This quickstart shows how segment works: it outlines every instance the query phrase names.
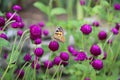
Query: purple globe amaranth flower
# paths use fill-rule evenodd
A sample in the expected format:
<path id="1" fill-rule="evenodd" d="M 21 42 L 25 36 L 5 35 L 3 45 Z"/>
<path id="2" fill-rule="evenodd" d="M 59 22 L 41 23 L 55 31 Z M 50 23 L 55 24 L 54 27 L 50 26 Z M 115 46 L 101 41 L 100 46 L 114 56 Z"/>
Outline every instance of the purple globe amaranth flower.
<path id="1" fill-rule="evenodd" d="M 79 52 L 77 50 L 73 50 L 72 54 L 71 52 L 72 56 L 77 56 Z"/>
<path id="2" fill-rule="evenodd" d="M 55 65 L 59 65 L 61 62 L 62 61 L 60 57 L 58 56 L 56 56 L 53 61 L 53 62 Z"/>
<path id="3" fill-rule="evenodd" d="M 80 29 L 83 34 L 88 35 L 92 32 L 92 28 L 89 24 L 86 24 L 82 25 Z"/>
<path id="4" fill-rule="evenodd" d="M 34 39 L 41 38 L 42 32 L 42 30 L 39 26 L 35 25 L 31 25 L 30 28 L 30 35 L 31 39 L 36 40 Z"/>
<path id="5" fill-rule="evenodd" d="M 15 5 L 11 8 L 15 11 L 19 11 L 22 10 L 22 7 L 19 5 Z"/>
<path id="6" fill-rule="evenodd" d="M 23 78 L 24 74 L 24 70 L 20 69 L 19 68 L 16 72 L 16 73 L 19 78 Z"/>
<path id="7" fill-rule="evenodd" d="M 23 32 L 22 30 L 18 30 L 17 33 L 17 35 L 22 36 Z"/>
<path id="8" fill-rule="evenodd" d="M 111 30 L 114 35 L 116 35 L 120 32 L 115 28 L 112 28 Z"/>
<path id="9" fill-rule="evenodd" d="M 17 22 L 22 22 L 22 18 L 18 15 L 17 15 L 13 17 L 13 21 L 14 20 Z"/>
<path id="10" fill-rule="evenodd" d="M 48 46 L 50 50 L 54 52 L 55 51 L 56 51 L 59 49 L 59 45 L 57 41 L 53 40 L 52 42 L 51 40 Z"/>
<path id="11" fill-rule="evenodd" d="M 38 47 L 38 49 L 37 47 L 34 51 L 34 53 L 37 57 L 41 57 L 43 55 L 44 51 L 43 49 Z"/>
<path id="12" fill-rule="evenodd" d="M 92 55 L 97 56 L 101 54 L 101 50 L 99 46 L 96 44 L 95 44 L 91 46 L 90 51 Z"/>
<path id="13" fill-rule="evenodd" d="M 87 77 L 83 80 L 91 80 L 91 79 Z"/>
<path id="14" fill-rule="evenodd" d="M 11 22 L 11 27 L 14 28 L 18 28 L 19 24 L 18 22 L 13 22 L 12 24 Z"/>
<path id="15" fill-rule="evenodd" d="M 105 40 L 107 37 L 107 33 L 104 31 L 100 31 L 98 34 L 99 41 L 100 40 Z"/>
<path id="16" fill-rule="evenodd" d="M 29 54 L 31 53 L 27 53 L 24 57 L 24 59 L 27 63 L 28 60 L 28 63 L 31 59 L 33 57 Z"/>
<path id="17" fill-rule="evenodd" d="M 42 27 L 46 26 L 45 25 L 45 24 L 42 20 L 40 23 L 39 21 L 39 26 Z"/>
<path id="18" fill-rule="evenodd" d="M 115 29 L 116 28 L 118 31 L 120 28 L 120 23 L 116 23 Z"/>
<path id="19" fill-rule="evenodd" d="M 67 66 L 69 64 L 68 61 L 62 61 L 62 63 L 61 63 L 63 66 Z"/>
<path id="20" fill-rule="evenodd" d="M 108 42 L 108 44 L 112 44 L 113 40 L 109 39 L 111 40 L 108 40 L 107 44 Z"/>
<path id="21" fill-rule="evenodd" d="M 67 48 L 70 53 L 72 53 L 74 51 L 74 47 L 71 45 L 70 44 Z"/>
<path id="22" fill-rule="evenodd" d="M 94 21 L 93 24 L 93 26 L 99 27 L 99 25 L 100 25 L 98 21 Z"/>
<path id="23" fill-rule="evenodd" d="M 38 70 L 40 69 L 40 64 L 37 62 L 33 61 L 31 65 L 31 66 L 34 70 L 35 67 L 37 71 Z"/>
<path id="24" fill-rule="evenodd" d="M 115 3 L 114 6 L 115 11 L 116 10 L 120 10 L 120 4 L 119 3 Z"/>
<path id="25" fill-rule="evenodd" d="M 34 40 L 34 44 L 36 44 L 36 45 L 41 43 L 43 41 L 39 38 Z"/>
<path id="26" fill-rule="evenodd" d="M 79 52 L 77 56 L 76 56 L 74 60 L 79 61 L 85 61 L 83 60 L 87 59 L 87 57 L 85 53 L 86 52 Z"/>
<path id="27" fill-rule="evenodd" d="M 1 38 L 8 40 L 8 38 L 6 34 L 5 33 L 1 33 L 0 35 L 0 39 Z"/>
<path id="28" fill-rule="evenodd" d="M 67 52 L 61 52 L 60 54 L 60 58 L 64 61 L 68 61 L 69 60 L 69 56 Z"/>
<path id="29" fill-rule="evenodd" d="M 4 59 L 7 59 L 8 55 L 8 53 L 4 53 L 3 56 Z"/>
<path id="30" fill-rule="evenodd" d="M 44 67 L 49 69 L 53 67 L 53 62 L 49 60 L 46 60 L 44 63 Z"/>
<path id="31" fill-rule="evenodd" d="M 104 53 L 103 59 L 104 61 L 107 57 L 107 53 L 105 51 Z"/>
<path id="32" fill-rule="evenodd" d="M 19 22 L 18 27 L 20 28 L 24 28 L 25 25 L 24 22 L 20 21 L 22 22 Z"/>
<path id="33" fill-rule="evenodd" d="M 13 14 L 14 13 L 8 12 L 6 14 L 6 18 L 9 19 Z"/>
<path id="34" fill-rule="evenodd" d="M 1 15 L 0 17 L 0 27 L 4 26 L 5 24 L 5 20 Z"/>
<path id="35" fill-rule="evenodd" d="M 85 2 L 85 0 L 80 0 L 80 4 L 81 6 L 85 5 L 86 0 Z"/>
<path id="36" fill-rule="evenodd" d="M 43 32 L 44 36 L 48 36 L 49 32 L 48 30 L 43 30 Z"/>
<path id="37" fill-rule="evenodd" d="M 101 70 L 103 68 L 103 64 L 102 60 L 98 59 L 96 59 L 91 62 L 93 63 L 91 63 L 93 68 L 97 70 Z"/>

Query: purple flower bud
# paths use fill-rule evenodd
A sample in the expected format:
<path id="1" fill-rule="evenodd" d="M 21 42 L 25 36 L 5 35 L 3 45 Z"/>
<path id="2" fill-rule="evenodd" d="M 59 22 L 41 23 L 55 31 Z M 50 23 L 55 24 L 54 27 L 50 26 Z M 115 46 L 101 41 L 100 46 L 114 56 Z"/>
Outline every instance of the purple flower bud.
<path id="1" fill-rule="evenodd" d="M 4 53 L 3 56 L 4 59 L 7 59 L 8 55 L 8 53 Z"/>
<path id="2" fill-rule="evenodd" d="M 6 34 L 2 33 L 0 34 L 0 38 L 2 38 L 8 40 L 8 38 Z"/>
<path id="3" fill-rule="evenodd" d="M 22 22 L 22 18 L 19 16 L 17 15 L 12 18 L 17 22 Z"/>
<path id="4" fill-rule="evenodd" d="M 15 5 L 11 8 L 15 11 L 19 11 L 22 10 L 21 6 L 17 5 Z"/>
<path id="5" fill-rule="evenodd" d="M 34 40 L 34 44 L 39 44 L 43 41 L 39 38 Z"/>
<path id="6" fill-rule="evenodd" d="M 100 40 L 105 40 L 107 37 L 107 33 L 104 31 L 100 31 L 98 34 L 99 41 Z"/>
<path id="7" fill-rule="evenodd" d="M 83 60 L 87 59 L 87 57 L 85 53 L 86 52 L 79 52 L 77 56 L 75 58 L 76 61 L 85 61 Z"/>
<path id="8" fill-rule="evenodd" d="M 62 60 L 61 59 L 59 56 L 56 56 L 53 61 L 53 62 L 55 65 L 59 65 Z"/>
<path id="9" fill-rule="evenodd" d="M 42 20 L 40 23 L 39 21 L 39 26 L 42 27 L 46 26 L 45 25 L 45 24 Z"/>
<path id="10" fill-rule="evenodd" d="M 72 56 L 77 56 L 79 52 L 77 50 L 73 50 L 72 54 L 71 52 Z"/>
<path id="11" fill-rule="evenodd" d="M 29 54 L 31 53 L 27 53 L 24 57 L 24 59 L 27 63 L 28 60 L 28 63 L 31 59 L 33 57 Z"/>
<path id="12" fill-rule="evenodd" d="M 6 18 L 9 19 L 13 14 L 14 13 L 8 12 L 6 14 Z"/>
<path id="13" fill-rule="evenodd" d="M 85 0 L 80 0 L 80 4 L 81 6 L 85 5 L 86 0 L 85 2 Z"/>
<path id="14" fill-rule="evenodd" d="M 34 39 L 41 38 L 42 30 L 39 26 L 35 25 L 31 25 L 30 28 L 30 35 L 31 39 L 36 40 Z"/>
<path id="15" fill-rule="evenodd" d="M 99 22 L 98 21 L 94 21 L 93 24 L 93 26 L 99 27 Z"/>
<path id="16" fill-rule="evenodd" d="M 19 22 L 19 25 L 18 23 L 19 28 L 23 28 L 25 24 L 23 23 L 25 22 Z"/>
<path id="17" fill-rule="evenodd" d="M 116 3 L 114 5 L 114 9 L 116 10 L 120 10 L 120 4 Z"/>
<path id="18" fill-rule="evenodd" d="M 44 51 L 42 48 L 37 48 L 34 50 L 34 54 L 38 57 L 41 57 L 43 55 Z"/>
<path id="19" fill-rule="evenodd" d="M 1 15 L 0 17 L 0 27 L 4 26 L 5 24 L 5 20 Z"/>
<path id="20" fill-rule="evenodd" d="M 68 50 L 71 54 L 74 50 L 74 47 L 71 45 L 68 46 Z"/>
<path id="21" fill-rule="evenodd" d="M 46 36 L 48 36 L 49 32 L 48 30 L 43 30 L 43 34 Z"/>
<path id="22" fill-rule="evenodd" d="M 57 41 L 54 40 L 50 42 L 48 47 L 49 47 L 50 50 L 53 51 L 53 52 L 58 50 L 59 49 L 59 45 Z"/>
<path id="23" fill-rule="evenodd" d="M 107 57 L 107 53 L 105 51 L 104 54 L 103 60 L 105 60 Z"/>
<path id="24" fill-rule="evenodd" d="M 98 59 L 94 60 L 92 62 L 92 67 L 97 70 L 101 70 L 103 68 L 103 64 L 102 60 Z"/>
<path id="25" fill-rule="evenodd" d="M 82 25 L 80 29 L 83 34 L 88 35 L 92 32 L 92 29 L 90 25 L 89 24 L 85 24 L 83 25 Z"/>
<path id="26" fill-rule="evenodd" d="M 17 33 L 17 35 L 22 36 L 23 32 L 22 30 L 18 30 Z"/>
<path id="27" fill-rule="evenodd" d="M 68 61 L 69 60 L 69 56 L 67 52 L 61 52 L 60 54 L 60 58 L 64 61 Z"/>
<path id="28" fill-rule="evenodd" d="M 89 80 L 91 79 L 87 77 L 83 80 Z"/>
<path id="29" fill-rule="evenodd" d="M 116 28 L 118 31 L 120 28 L 120 23 L 116 23 L 115 29 Z"/>
<path id="30" fill-rule="evenodd" d="M 114 35 L 116 35 L 120 32 L 115 28 L 112 28 L 111 30 Z"/>
<path id="31" fill-rule="evenodd" d="M 16 72 L 18 77 L 20 78 L 23 78 L 24 74 L 24 70 L 22 70 L 18 69 Z M 18 76 L 18 75 L 19 75 L 20 76 Z"/>
<path id="32" fill-rule="evenodd" d="M 67 66 L 69 64 L 68 61 L 62 61 L 62 65 L 65 66 Z"/>
<path id="33" fill-rule="evenodd" d="M 91 46 L 90 51 L 92 55 L 97 56 L 101 54 L 101 50 L 99 46 L 96 44 L 95 44 Z"/>
<path id="34" fill-rule="evenodd" d="M 53 62 L 48 60 L 47 59 L 44 63 L 44 67 L 49 69 L 53 67 Z"/>
<path id="35" fill-rule="evenodd" d="M 13 22 L 11 25 L 12 28 L 18 28 L 19 24 L 18 22 Z"/>
<path id="36" fill-rule="evenodd" d="M 31 65 L 31 66 L 34 70 L 35 67 L 37 71 L 38 70 L 40 69 L 40 64 L 38 62 L 34 62 L 34 60 Z"/>
<path id="37" fill-rule="evenodd" d="M 113 40 L 108 40 L 107 44 L 108 42 L 108 44 L 112 44 Z"/>

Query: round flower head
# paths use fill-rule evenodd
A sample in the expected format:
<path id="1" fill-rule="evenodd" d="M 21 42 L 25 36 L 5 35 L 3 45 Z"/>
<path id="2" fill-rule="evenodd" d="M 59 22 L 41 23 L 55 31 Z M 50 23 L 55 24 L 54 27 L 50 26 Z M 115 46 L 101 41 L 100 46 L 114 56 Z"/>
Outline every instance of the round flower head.
<path id="1" fill-rule="evenodd" d="M 17 35 L 22 36 L 23 32 L 22 30 L 18 30 L 17 33 Z"/>
<path id="2" fill-rule="evenodd" d="M 37 48 L 34 50 L 34 54 L 38 57 L 41 57 L 43 55 L 44 51 L 42 48 Z"/>
<path id="3" fill-rule="evenodd" d="M 69 64 L 68 61 L 62 61 L 62 65 L 65 66 L 67 66 Z"/>
<path id="4" fill-rule="evenodd" d="M 99 41 L 100 40 L 105 40 L 107 37 L 107 33 L 104 31 L 100 31 L 98 34 Z"/>
<path id="5" fill-rule="evenodd" d="M 115 28 L 111 28 L 113 29 L 111 30 L 114 35 L 116 35 L 120 32 Z"/>
<path id="6" fill-rule="evenodd" d="M 17 22 L 22 22 L 22 18 L 19 16 L 17 15 L 12 18 Z"/>
<path id="7" fill-rule="evenodd" d="M 47 59 L 44 63 L 44 67 L 49 69 L 53 67 L 53 62 L 48 60 Z"/>
<path id="8" fill-rule="evenodd" d="M 83 80 L 89 80 L 91 79 L 87 77 Z"/>
<path id="9" fill-rule="evenodd" d="M 5 24 L 5 20 L 1 15 L 0 17 L 0 27 L 4 26 Z"/>
<path id="10" fill-rule="evenodd" d="M 87 59 L 87 57 L 85 53 L 86 52 L 79 52 L 77 56 L 75 58 L 76 61 L 85 61 L 83 60 Z"/>
<path id="11" fill-rule="evenodd" d="M 3 56 L 4 59 L 7 59 L 8 55 L 8 53 L 4 53 Z"/>
<path id="12" fill-rule="evenodd" d="M 104 54 L 103 60 L 105 60 L 107 57 L 107 53 L 105 51 Z"/>
<path id="13" fill-rule="evenodd" d="M 43 30 L 43 32 L 44 36 L 48 36 L 49 32 L 48 30 Z"/>
<path id="14" fill-rule="evenodd" d="M 92 29 L 90 25 L 89 24 L 85 24 L 83 25 L 82 25 L 80 29 L 83 34 L 88 35 L 92 32 Z"/>
<path id="15" fill-rule="evenodd" d="M 80 5 L 82 5 L 80 6 L 85 5 L 85 0 L 80 0 Z"/>
<path id="16" fill-rule="evenodd" d="M 79 52 L 77 50 L 73 50 L 72 54 L 71 52 L 72 56 L 77 56 Z"/>
<path id="17" fill-rule="evenodd" d="M 18 77 L 21 78 L 23 78 L 24 74 L 24 70 L 22 70 L 18 69 L 16 72 Z"/>
<path id="18" fill-rule="evenodd" d="M 116 28 L 118 31 L 120 28 L 120 23 L 116 23 L 115 29 Z"/>
<path id="19" fill-rule="evenodd" d="M 68 48 L 67 48 L 70 53 L 72 53 L 74 51 L 74 47 L 71 45 L 69 45 Z"/>
<path id="20" fill-rule="evenodd" d="M 2 38 L 8 40 L 8 38 L 6 34 L 2 33 L 0 34 L 0 38 Z"/>
<path id="21" fill-rule="evenodd" d="M 42 30 L 39 26 L 35 25 L 31 25 L 30 28 L 30 35 L 31 39 L 36 40 L 34 39 L 41 38 L 41 36 L 42 32 L 41 34 Z"/>
<path id="22" fill-rule="evenodd" d="M 59 56 L 56 56 L 53 61 L 53 62 L 55 65 L 59 65 L 62 60 L 61 59 Z"/>
<path id="23" fill-rule="evenodd" d="M 34 70 L 35 67 L 38 71 L 40 69 L 40 65 L 37 61 L 37 63 L 33 61 L 31 65 L 31 66 Z"/>
<path id="24" fill-rule="evenodd" d="M 111 40 L 108 40 L 107 44 L 108 42 L 108 44 L 112 44 L 113 40 L 109 39 Z"/>
<path id="25" fill-rule="evenodd" d="M 91 63 L 93 68 L 97 70 L 101 70 L 103 68 L 103 64 L 102 60 L 98 59 L 94 60 L 93 59 L 92 63 Z"/>
<path id="26" fill-rule="evenodd" d="M 18 22 L 13 22 L 11 25 L 12 28 L 18 28 L 19 24 Z"/>
<path id="27" fill-rule="evenodd" d="M 40 23 L 39 21 L 39 26 L 42 27 L 46 26 L 45 25 L 45 24 L 42 20 Z"/>
<path id="28" fill-rule="evenodd" d="M 6 18 L 9 19 L 13 14 L 14 13 L 8 12 L 6 14 Z"/>
<path id="29" fill-rule="evenodd" d="M 19 22 L 18 26 L 20 27 L 18 28 L 24 28 L 24 24 L 25 26 L 24 22 L 20 21 L 22 22 Z"/>
<path id="30" fill-rule="evenodd" d="M 30 61 L 32 57 L 30 54 L 31 53 L 27 53 L 24 57 L 25 62 L 26 61 Z"/>
<path id="31" fill-rule="evenodd" d="M 99 22 L 98 21 L 94 21 L 93 24 L 93 26 L 99 27 Z"/>
<path id="32" fill-rule="evenodd" d="M 69 60 L 69 56 L 67 52 L 61 52 L 60 54 L 60 58 L 64 61 L 68 61 Z"/>
<path id="33" fill-rule="evenodd" d="M 114 5 L 114 9 L 116 10 L 120 10 L 120 4 L 116 3 Z"/>
<path id="34" fill-rule="evenodd" d="M 21 6 L 17 5 L 15 5 L 11 8 L 15 11 L 19 11 L 22 10 Z"/>
<path id="35" fill-rule="evenodd" d="M 51 51 L 57 51 L 59 49 L 59 45 L 57 41 L 54 40 L 50 42 L 48 46 Z"/>
<path id="36" fill-rule="evenodd" d="M 39 38 L 34 40 L 34 44 L 39 44 L 43 41 Z"/>
<path id="37" fill-rule="evenodd" d="M 90 51 L 92 55 L 97 56 L 101 54 L 101 50 L 99 46 L 96 44 L 95 44 L 91 46 Z"/>

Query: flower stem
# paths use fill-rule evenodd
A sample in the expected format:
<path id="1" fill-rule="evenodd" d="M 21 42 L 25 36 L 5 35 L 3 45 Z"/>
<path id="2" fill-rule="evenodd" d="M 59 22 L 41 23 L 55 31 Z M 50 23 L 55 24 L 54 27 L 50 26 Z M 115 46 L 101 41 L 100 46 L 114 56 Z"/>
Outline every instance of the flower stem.
<path id="1" fill-rule="evenodd" d="M 82 48 L 84 51 L 84 34 L 82 34 Z"/>

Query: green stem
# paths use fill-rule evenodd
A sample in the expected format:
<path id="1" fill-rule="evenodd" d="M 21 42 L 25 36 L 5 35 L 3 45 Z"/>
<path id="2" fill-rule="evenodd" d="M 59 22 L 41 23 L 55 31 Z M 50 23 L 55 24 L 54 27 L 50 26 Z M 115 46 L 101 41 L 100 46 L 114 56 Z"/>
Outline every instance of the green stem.
<path id="1" fill-rule="evenodd" d="M 18 80 L 18 78 L 21 72 L 28 62 L 25 62 L 25 63 L 22 67 L 20 71 L 15 80 Z"/>
<path id="2" fill-rule="evenodd" d="M 61 66 L 61 70 L 60 75 L 58 79 L 61 80 L 61 78 L 63 70 L 62 71 L 63 66 Z"/>
<path id="3" fill-rule="evenodd" d="M 82 48 L 84 51 L 84 34 L 82 34 Z"/>
<path id="4" fill-rule="evenodd" d="M 49 0 L 49 12 L 50 12 L 51 12 L 52 6 L 52 4 L 53 0 Z M 49 13 L 48 14 L 48 19 L 51 23 L 51 17 L 50 13 Z"/>
<path id="5" fill-rule="evenodd" d="M 82 77 L 81 80 L 85 80 L 84 79 L 86 75 L 86 73 L 84 72 Z"/>

